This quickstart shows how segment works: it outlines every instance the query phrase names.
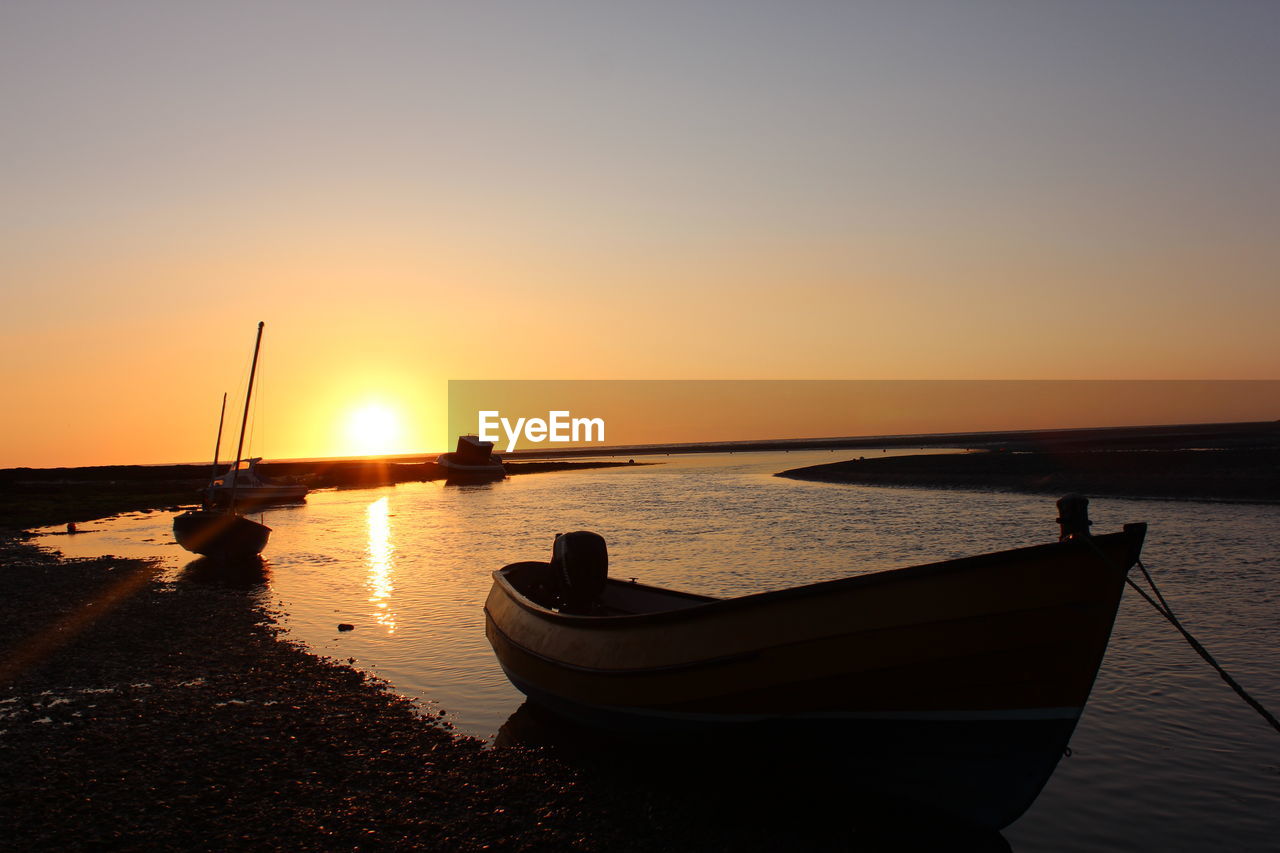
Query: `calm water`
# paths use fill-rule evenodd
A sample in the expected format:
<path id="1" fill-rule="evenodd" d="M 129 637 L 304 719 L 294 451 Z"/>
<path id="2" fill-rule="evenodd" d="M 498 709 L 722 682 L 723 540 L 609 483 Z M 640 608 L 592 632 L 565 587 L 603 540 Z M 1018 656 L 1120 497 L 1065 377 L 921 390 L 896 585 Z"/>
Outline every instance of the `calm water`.
<path id="1" fill-rule="evenodd" d="M 464 488 L 424 482 L 377 489 L 313 493 L 305 506 L 269 510 L 262 518 L 275 529 L 268 549 L 269 597 L 294 639 L 385 678 L 400 692 L 442 709 L 459 731 L 489 739 L 523 701 L 498 668 L 483 633 L 482 607 L 492 571 L 514 560 L 548 558 L 555 532 L 591 528 L 609 539 L 612 575 L 714 595 L 735 595 L 1057 539 L 1056 509 L 1050 497 L 801 483 L 769 476 L 778 470 L 843 458 L 828 451 L 657 457 L 658 465 L 520 476 L 499 484 Z M 1146 603 L 1127 590 L 1106 659 L 1071 749 L 1033 808 L 1003 834 L 1017 851 L 1182 850 L 1280 850 L 1280 737 L 1242 703 Z M 1274 712 L 1280 711 L 1280 507 L 1098 498 L 1090 504 L 1095 532 L 1110 532 L 1133 520 L 1151 523 L 1144 558 L 1176 612 L 1237 679 Z M 43 540 L 71 556 L 107 553 L 162 556 L 175 574 L 191 557 L 172 544 L 169 513 L 134 514 L 86 526 L 92 532 Z M 335 630 L 343 622 L 357 626 L 351 633 Z"/>

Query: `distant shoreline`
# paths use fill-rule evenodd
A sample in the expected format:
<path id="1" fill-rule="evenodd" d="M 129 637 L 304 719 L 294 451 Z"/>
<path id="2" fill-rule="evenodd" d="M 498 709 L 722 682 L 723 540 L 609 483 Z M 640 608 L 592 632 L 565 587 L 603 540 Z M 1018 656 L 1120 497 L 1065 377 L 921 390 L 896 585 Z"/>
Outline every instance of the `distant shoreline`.
<path id="1" fill-rule="evenodd" d="M 727 452 L 761 452 L 793 450 L 930 447 L 1032 449 L 1049 444 L 1087 449 L 1109 448 L 1157 449 L 1164 446 L 1189 446 L 1189 442 L 1208 441 L 1219 447 L 1228 444 L 1251 446 L 1280 439 L 1280 421 L 1263 421 L 1022 430 L 1008 430 L 832 437 L 816 437 L 543 448 L 498 453 L 504 461 L 518 461 Z M 130 479 L 165 479 L 165 472 L 208 470 L 210 462 L 190 462 L 85 466 L 23 467 L 0 468 L 0 484 L 14 479 L 78 475 L 86 479 L 108 479 L 129 472 L 139 475 Z M 262 465 L 263 473 L 304 472 L 345 466 L 412 465 L 436 461 L 441 452 L 362 457 L 327 457 L 266 460 Z"/>
<path id="2" fill-rule="evenodd" d="M 0 532 L 94 520 L 131 511 L 174 510 L 199 503 L 199 490 L 209 482 L 209 465 L 164 466 L 102 466 L 86 468 L 40 469 L 9 469 L 0 471 Z M 355 489 L 446 479 L 445 473 L 432 462 L 412 464 L 377 461 L 340 461 L 317 464 L 305 463 L 263 463 L 258 467 L 268 476 L 296 478 L 314 489 L 332 488 Z M 508 463 L 508 476 L 598 468 L 635 467 L 635 463 L 619 461 L 546 461 Z"/>
<path id="3" fill-rule="evenodd" d="M 696 453 L 886 448 L 1033 449 L 1046 447 L 1088 449 L 1152 449 L 1194 446 L 1251 446 L 1280 443 L 1280 421 L 1128 426 L 1037 430 L 1019 430 L 729 441 L 522 450 L 501 454 L 507 460 L 528 459 L 657 455 Z"/>
<path id="4" fill-rule="evenodd" d="M 1271 453 L 1280 452 L 1280 421 L 1078 429 L 677 444 L 504 453 L 510 475 L 596 467 L 629 467 L 637 457 L 669 454 L 896 448 L 949 448 L 987 450 L 984 454 L 937 455 L 878 459 L 865 464 L 844 462 L 782 472 L 795 479 L 946 488 L 994 488 L 1024 491 L 1082 491 L 1095 494 L 1280 502 L 1280 472 Z M 128 511 L 170 508 L 196 502 L 195 492 L 209 480 L 208 463 L 184 465 L 124 465 L 71 468 L 14 468 L 0 470 L 0 529 L 18 529 L 91 520 Z M 296 478 L 315 488 L 360 488 L 444 478 L 434 465 L 437 453 L 416 457 L 263 462 L 259 468 L 268 476 Z M 1211 459 L 1175 455 L 1157 459 L 1152 453 L 1176 454 L 1195 448 L 1222 451 Z M 1069 455 L 1107 452 L 1108 471 L 1095 471 L 1097 458 Z"/>
<path id="5" fill-rule="evenodd" d="M 1069 452 L 984 452 L 950 455 L 874 457 L 787 470 L 775 475 L 792 479 L 842 484 L 1003 491 L 1060 495 L 1073 492 L 1094 496 L 1280 504 L 1280 448 L 1159 449 L 1155 450 L 1104 450 Z"/>

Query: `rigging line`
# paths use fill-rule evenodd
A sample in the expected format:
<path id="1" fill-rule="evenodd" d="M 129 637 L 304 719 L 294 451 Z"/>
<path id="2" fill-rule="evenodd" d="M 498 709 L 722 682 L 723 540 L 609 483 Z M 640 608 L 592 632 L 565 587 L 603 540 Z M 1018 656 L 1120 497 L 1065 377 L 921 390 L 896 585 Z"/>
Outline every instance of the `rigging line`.
<path id="1" fill-rule="evenodd" d="M 269 419 L 266 409 L 266 404 L 262 402 L 262 414 L 260 427 L 256 403 L 255 407 L 255 429 L 258 435 L 258 445 L 260 451 L 268 446 L 266 431 Z M 269 376 L 270 359 L 263 359 L 264 370 L 263 381 L 258 398 L 259 403 L 266 398 L 265 390 Z"/>
<path id="2" fill-rule="evenodd" d="M 242 361 L 240 374 L 235 389 L 235 394 L 233 399 L 243 400 L 244 399 L 249 378 L 252 371 L 252 354 L 244 357 Z M 235 467 L 236 463 L 234 458 L 227 462 L 227 468 L 229 474 Z"/>
<path id="3" fill-rule="evenodd" d="M 264 360 L 260 355 L 258 364 L 257 381 L 258 391 L 253 400 L 251 415 L 251 423 L 249 435 L 249 457 L 253 456 L 254 441 L 259 428 L 259 404 L 263 395 L 264 379 Z"/>
<path id="4" fill-rule="evenodd" d="M 1136 561 L 1152 591 L 1159 600 L 1159 603 L 1125 573 L 1125 582 L 1142 596 L 1149 604 L 1178 630 L 1190 646 L 1212 667 L 1216 670 L 1220 677 L 1276 731 L 1280 733 L 1280 721 L 1259 702 L 1255 699 L 1220 665 L 1207 650 L 1181 623 L 1173 613 L 1141 559 Z M 1109 562 L 1111 562 L 1094 543 L 1086 538 L 1097 553 Z"/>

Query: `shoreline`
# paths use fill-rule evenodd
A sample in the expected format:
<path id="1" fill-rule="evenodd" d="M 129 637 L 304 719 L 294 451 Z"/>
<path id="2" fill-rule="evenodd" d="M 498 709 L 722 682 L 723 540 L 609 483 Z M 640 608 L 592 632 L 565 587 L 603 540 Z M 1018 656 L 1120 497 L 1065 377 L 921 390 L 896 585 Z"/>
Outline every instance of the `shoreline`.
<path id="1" fill-rule="evenodd" d="M 1260 448 L 1253 449 L 978 452 L 967 454 L 862 458 L 777 472 L 776 477 L 839 484 L 940 489 L 990 490 L 1056 495 L 1074 492 L 1089 496 L 1272 504 L 1280 503 L 1280 449 Z"/>
<path id="2" fill-rule="evenodd" d="M 936 448 L 1024 450 L 1049 448 L 1086 450 L 1109 449 L 1171 449 L 1191 446 L 1250 447 L 1280 442 L 1280 421 L 1246 422 L 1018 430 L 998 430 L 917 434 L 696 442 L 571 448 L 557 450 L 529 449 L 503 454 L 504 459 L 522 459 L 664 455 L 693 453 L 758 452 L 884 448 Z"/>
<path id="3" fill-rule="evenodd" d="M 619 447 L 521 451 L 505 455 L 509 476 L 591 468 L 629 467 L 655 463 L 604 459 L 580 460 L 576 457 L 677 455 L 689 453 L 932 448 L 989 451 L 984 458 L 997 459 L 999 455 L 1050 454 L 1056 457 L 1097 452 L 1166 452 L 1207 449 L 1238 453 L 1271 452 L 1280 449 L 1280 421 L 1095 428 L 650 445 Z M 196 492 L 209 481 L 208 464 L 122 465 L 43 469 L 21 468 L 0 469 L 0 531 L 79 522 L 137 510 L 174 510 L 196 503 Z M 972 463 L 932 463 L 931 472 L 910 471 L 905 463 L 895 463 L 900 470 L 851 471 L 839 464 L 779 472 L 779 476 L 835 482 L 951 488 L 999 488 L 1050 493 L 1070 489 L 1061 472 L 1048 469 L 1017 475 L 952 471 L 941 466 Z M 423 456 L 376 459 L 333 459 L 262 462 L 260 468 L 265 475 L 297 480 L 315 488 L 370 488 L 399 483 L 444 479 L 432 453 Z M 1196 482 L 1153 487 L 1149 476 L 1138 491 L 1125 486 L 1121 470 L 1117 480 L 1097 479 L 1081 482 L 1081 489 L 1101 494 L 1169 498 L 1194 498 Z M 1239 489 L 1228 484 L 1200 495 L 1211 499 L 1278 500 L 1280 495 L 1268 492 L 1261 497 L 1232 497 Z M 1198 482 L 1203 485 L 1211 476 L 1201 473 Z M 1246 478 L 1251 476 L 1247 465 L 1240 467 Z"/>

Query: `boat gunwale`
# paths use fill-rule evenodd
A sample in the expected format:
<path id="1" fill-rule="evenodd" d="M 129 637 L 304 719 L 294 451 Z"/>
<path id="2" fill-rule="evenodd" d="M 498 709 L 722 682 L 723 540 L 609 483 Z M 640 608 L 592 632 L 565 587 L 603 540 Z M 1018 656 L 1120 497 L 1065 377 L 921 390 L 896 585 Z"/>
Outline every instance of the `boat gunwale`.
<path id="1" fill-rule="evenodd" d="M 1105 545 L 1118 542 L 1129 542 L 1131 557 L 1120 571 L 1125 576 L 1140 553 L 1147 527 L 1145 523 L 1125 524 L 1122 531 L 1087 538 L 1047 543 L 886 570 L 728 598 L 718 598 L 608 578 L 609 583 L 625 587 L 633 586 L 663 594 L 705 600 L 691 606 L 645 613 L 604 615 L 570 614 L 544 607 L 521 592 L 507 577 L 507 573 L 520 566 L 548 564 L 537 561 L 518 561 L 493 572 L 494 586 L 523 609 L 547 621 L 601 629 L 624 629 L 648 623 L 683 621 L 795 599 L 812 597 L 859 587 L 871 587 L 945 573 L 964 571 L 1032 557 L 1036 553 L 1073 549 L 1091 553 L 1114 569 L 1116 565 L 1101 551 Z"/>

